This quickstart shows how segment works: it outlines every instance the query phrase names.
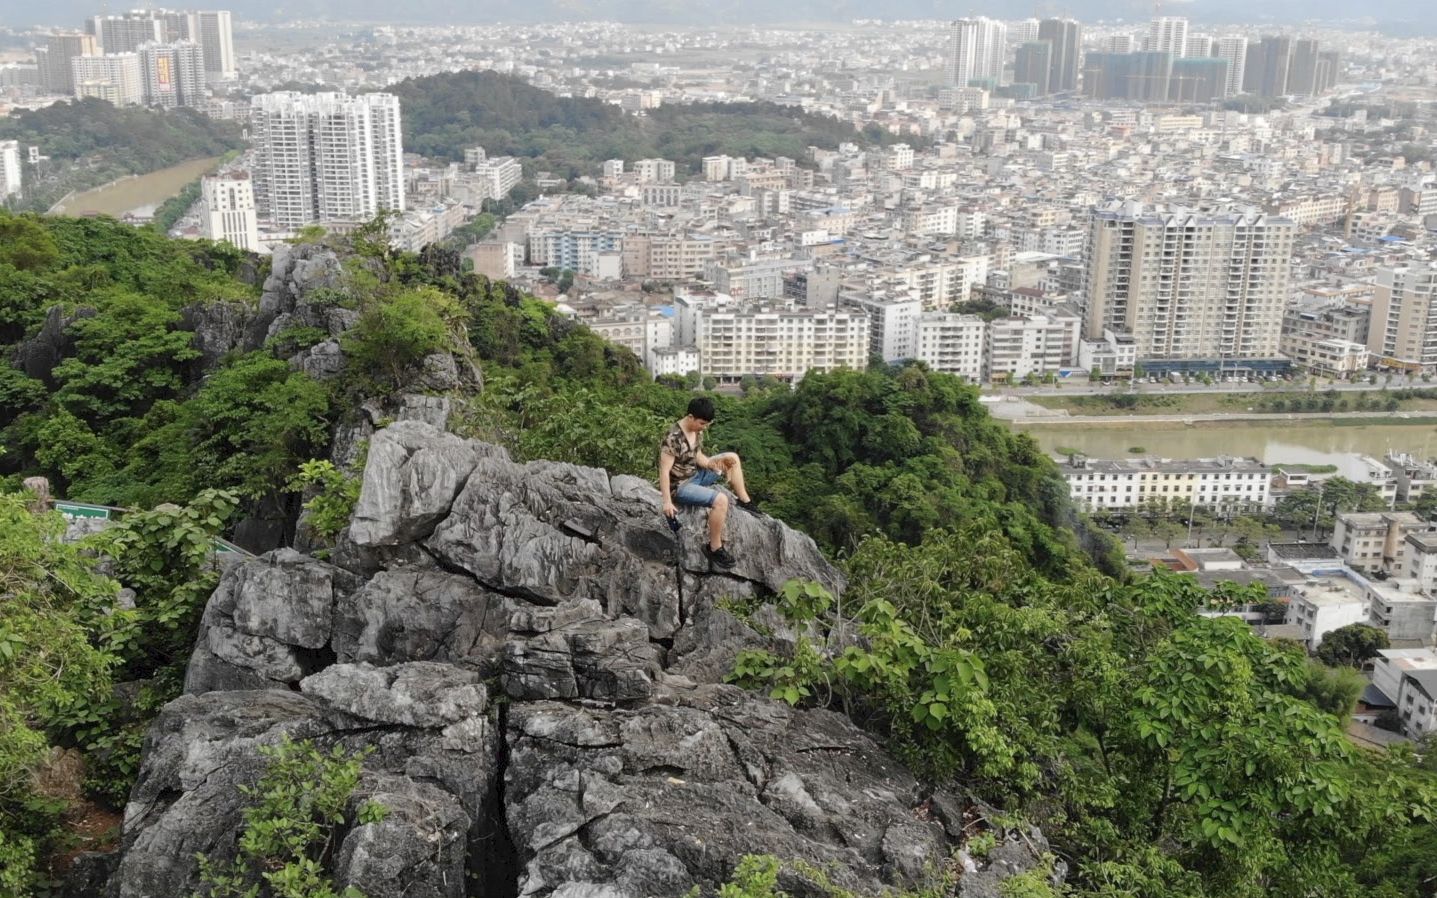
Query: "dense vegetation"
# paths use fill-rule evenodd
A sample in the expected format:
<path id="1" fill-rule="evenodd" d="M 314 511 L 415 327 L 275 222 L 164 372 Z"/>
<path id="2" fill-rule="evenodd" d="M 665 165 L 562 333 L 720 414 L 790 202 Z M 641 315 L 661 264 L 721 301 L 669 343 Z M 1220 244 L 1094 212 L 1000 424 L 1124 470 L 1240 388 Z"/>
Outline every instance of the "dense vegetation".
<path id="1" fill-rule="evenodd" d="M 1073 516 L 1061 478 L 1031 440 L 986 417 L 971 386 L 913 365 L 808 376 L 796 389 L 755 379 L 742 397 L 720 396 L 709 448 L 740 450 L 755 494 L 772 514 L 807 531 L 844 566 L 850 585 L 841 607 L 816 584 L 791 584 L 774 604 L 804 637 L 741 656 L 734 678 L 790 702 L 836 709 L 883 737 L 929 781 L 954 782 L 1011 815 L 972 833 L 973 853 L 1021 818 L 1040 824 L 1072 871 L 1061 889 L 1029 875 L 1015 894 L 1104 898 L 1419 897 L 1437 873 L 1437 786 L 1429 769 L 1437 752 L 1366 755 L 1341 732 L 1362 679 L 1347 666 L 1371 652 L 1370 634 L 1354 633 L 1326 667 L 1292 645 L 1263 641 L 1236 620 L 1200 618 L 1197 608 L 1261 600 L 1238 589 L 1209 594 L 1176 577 L 1126 581 L 1110 540 Z M 504 284 L 462 272 L 452 253 L 400 254 L 383 247 L 380 224 L 343 239 L 346 283 L 315 298 L 359 313 L 342 344 L 350 365 L 344 377 L 320 384 L 283 361 L 324 336 L 297 329 L 201 370 L 182 311 L 196 302 L 254 303 L 252 260 L 216 244 L 178 242 L 106 221 L 0 217 L 0 351 L 35 363 L 47 345 L 60 355 L 53 365 L 0 371 L 0 572 L 7 601 L 0 603 L 0 894 L 27 895 L 59 838 L 63 805 L 31 774 L 46 769 L 52 747 L 74 747 L 86 758 L 90 800 L 117 807 L 134 776 L 141 734 L 158 707 L 176 693 L 202 607 L 215 582 L 209 539 L 260 497 L 306 488 L 317 535 L 333 537 L 355 497 L 353 476 L 324 461 L 333 427 L 360 398 L 398 389 L 421 358 L 438 349 L 473 355 L 485 368 L 486 388 L 458 424 L 464 434 L 502 442 L 521 458 L 557 458 L 652 477 L 657 436 L 681 413 L 696 386 L 681 379 L 651 382 L 634 357 Z M 339 826 L 336 800 L 352 777 L 351 761 L 292 747 L 279 753 L 247 821 L 257 833 L 286 833 L 295 800 L 317 814 L 281 846 L 255 836 L 241 866 L 209 869 L 211 891 L 243 893 L 269 870 L 312 870 L 314 827 Z M 44 473 L 64 496 L 140 508 L 81 548 L 57 540 L 58 518 L 29 512 L 18 479 Z M 751 860 L 724 895 L 775 895 L 779 859 Z M 1295 500 L 1292 515 L 1322 516 L 1366 497 L 1339 484 L 1336 492 Z M 55 306 L 67 315 L 57 339 L 32 342 Z M 134 591 L 133 609 L 116 600 L 121 585 Z"/>
<path id="2" fill-rule="evenodd" d="M 215 120 L 187 108 L 164 111 L 135 107 L 116 107 L 105 101 L 89 98 L 54 104 L 43 109 L 26 111 L 0 120 L 0 140 L 17 139 L 22 146 L 37 145 L 49 161 L 25 168 L 23 209 L 44 211 L 72 190 L 85 190 L 126 175 L 148 173 L 193 159 L 220 155 L 244 147 L 237 123 Z"/>
<path id="3" fill-rule="evenodd" d="M 659 157 L 676 161 L 681 175 L 699 173 L 705 155 L 782 156 L 803 160 L 810 145 L 831 149 L 844 141 L 876 146 L 900 140 L 876 127 L 861 131 L 836 119 L 766 103 L 664 106 L 638 118 L 625 114 L 618 107 L 596 99 L 559 97 L 514 78 L 493 72 L 466 71 L 409 79 L 385 89 L 401 97 L 405 148 L 427 156 L 462 160 L 465 147 L 483 146 L 489 154 L 524 157 L 526 173 L 543 170 L 565 177 L 598 174 L 603 160 Z"/>

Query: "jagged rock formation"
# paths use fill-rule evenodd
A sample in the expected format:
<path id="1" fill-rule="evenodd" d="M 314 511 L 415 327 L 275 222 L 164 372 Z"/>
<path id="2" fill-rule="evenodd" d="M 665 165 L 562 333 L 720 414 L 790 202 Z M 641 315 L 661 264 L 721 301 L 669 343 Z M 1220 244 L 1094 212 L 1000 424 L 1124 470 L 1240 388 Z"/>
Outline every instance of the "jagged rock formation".
<path id="1" fill-rule="evenodd" d="M 193 333 L 192 344 L 201 353 L 197 365 L 203 373 L 213 371 L 229 353 L 255 351 L 283 340 L 284 334 L 300 329 L 323 334 L 324 340 L 294 353 L 288 360 L 290 366 L 320 381 L 342 377 L 348 365 L 340 341 L 359 319 L 359 311 L 344 307 L 345 268 L 335 251 L 318 244 L 285 245 L 276 246 L 258 303 L 216 302 L 194 304 L 183 310 L 182 325 Z M 330 459 L 343 468 L 356 461 L 366 441 L 386 422 L 418 420 L 446 430 L 458 403 L 481 388 L 482 376 L 470 357 L 443 351 L 426 357 L 396 394 L 359 402 L 355 416 L 341 424 L 334 438 Z M 307 535 L 295 526 L 299 513 L 293 495 L 276 493 L 246 506 L 246 517 L 236 526 L 235 541 L 251 551 L 266 551 L 286 544 L 307 548 Z M 27 365 L 48 372 L 60 350 L 63 324 L 57 308 L 45 330 L 25 350 Z"/>
<path id="2" fill-rule="evenodd" d="M 637 479 L 570 465 L 514 462 L 499 448 L 460 439 L 421 422 L 406 420 L 373 435 L 358 507 L 330 562 L 282 549 L 231 566 L 208 604 L 182 697 L 166 708 L 147 737 L 140 777 L 126 812 L 121 853 L 107 891 L 112 898 L 156 898 L 190 894 L 196 884 L 195 854 L 232 855 L 244 800 L 238 788 L 261 774 L 257 747 L 289 737 L 372 749 L 356 802 L 373 797 L 391 809 L 386 820 L 342 832 L 331 866 L 337 880 L 375 898 L 390 896 L 668 896 L 717 886 L 745 853 L 769 853 L 830 869 L 837 884 L 871 895 L 949 864 L 970 804 L 949 793 L 933 794 L 839 713 L 791 708 L 720 683 L 739 647 L 767 640 L 715 604 L 719 598 L 765 596 L 797 576 L 841 591 L 844 582 L 808 539 L 775 521 L 735 513 L 727 537 L 741 563 L 730 573 L 709 572 L 701 552 L 702 515 L 686 518 L 678 567 L 654 487 Z M 1035 864 L 1041 836 L 1002 843 L 1003 870 L 965 877 L 962 895 L 992 895 L 998 877 Z M 800 895 L 813 891 L 797 879 L 785 885 Z"/>

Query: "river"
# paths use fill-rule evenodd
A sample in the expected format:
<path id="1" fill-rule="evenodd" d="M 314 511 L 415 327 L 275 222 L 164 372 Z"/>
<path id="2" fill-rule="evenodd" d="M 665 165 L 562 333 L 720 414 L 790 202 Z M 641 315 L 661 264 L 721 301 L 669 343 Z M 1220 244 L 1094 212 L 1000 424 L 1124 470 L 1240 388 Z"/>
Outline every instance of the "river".
<path id="1" fill-rule="evenodd" d="M 1097 458 L 1136 458 L 1128 449 L 1142 447 L 1144 455 L 1179 459 L 1230 455 L 1254 457 L 1268 464 L 1333 464 L 1346 476 L 1361 476 L 1352 458 L 1359 453 L 1381 458 L 1387 451 L 1407 452 L 1425 459 L 1437 452 L 1437 425 L 1366 425 L 1354 423 L 1348 426 L 1301 421 L 1274 423 L 1256 421 L 1248 422 L 1204 422 L 1199 425 L 1137 423 L 1116 425 L 1063 423 L 1015 425 L 1015 429 L 1031 434 L 1044 450 L 1054 454 L 1059 447 L 1071 448 Z"/>
<path id="2" fill-rule="evenodd" d="M 154 209 L 166 200 L 176 195 L 187 185 L 218 166 L 223 157 L 192 160 L 144 175 L 127 178 L 72 196 L 50 210 L 51 214 L 73 215 L 102 214 L 118 217 L 128 212 L 140 214 L 152 214 Z"/>

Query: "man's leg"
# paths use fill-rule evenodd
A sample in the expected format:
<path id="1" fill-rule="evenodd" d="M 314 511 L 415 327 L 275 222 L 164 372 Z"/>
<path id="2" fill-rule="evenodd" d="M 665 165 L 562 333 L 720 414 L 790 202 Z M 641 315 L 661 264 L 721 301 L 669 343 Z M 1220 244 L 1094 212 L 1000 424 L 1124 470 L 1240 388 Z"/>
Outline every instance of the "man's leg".
<path id="1" fill-rule="evenodd" d="M 727 517 L 728 503 L 727 497 L 721 493 L 715 497 L 708 514 L 709 548 L 716 551 L 723 545 L 723 528 Z"/>
<path id="2" fill-rule="evenodd" d="M 714 457 L 721 464 L 726 482 L 741 502 L 746 503 L 752 502 L 746 489 L 740 456 L 736 453 L 728 452 Z"/>

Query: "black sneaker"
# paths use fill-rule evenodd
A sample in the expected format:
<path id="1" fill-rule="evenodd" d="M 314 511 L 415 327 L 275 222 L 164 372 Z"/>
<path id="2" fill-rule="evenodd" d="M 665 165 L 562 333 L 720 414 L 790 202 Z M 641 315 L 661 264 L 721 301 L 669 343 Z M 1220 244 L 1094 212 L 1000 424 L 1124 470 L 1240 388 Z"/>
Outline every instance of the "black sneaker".
<path id="1" fill-rule="evenodd" d="M 715 550 L 705 545 L 704 550 L 705 555 L 713 566 L 726 569 L 730 569 L 734 567 L 736 563 L 735 559 L 728 551 L 726 547 L 722 546 Z"/>
<path id="2" fill-rule="evenodd" d="M 769 516 L 761 510 L 756 502 L 752 500 L 746 502 L 738 499 L 735 503 L 737 507 L 754 516 L 764 518 Z"/>

